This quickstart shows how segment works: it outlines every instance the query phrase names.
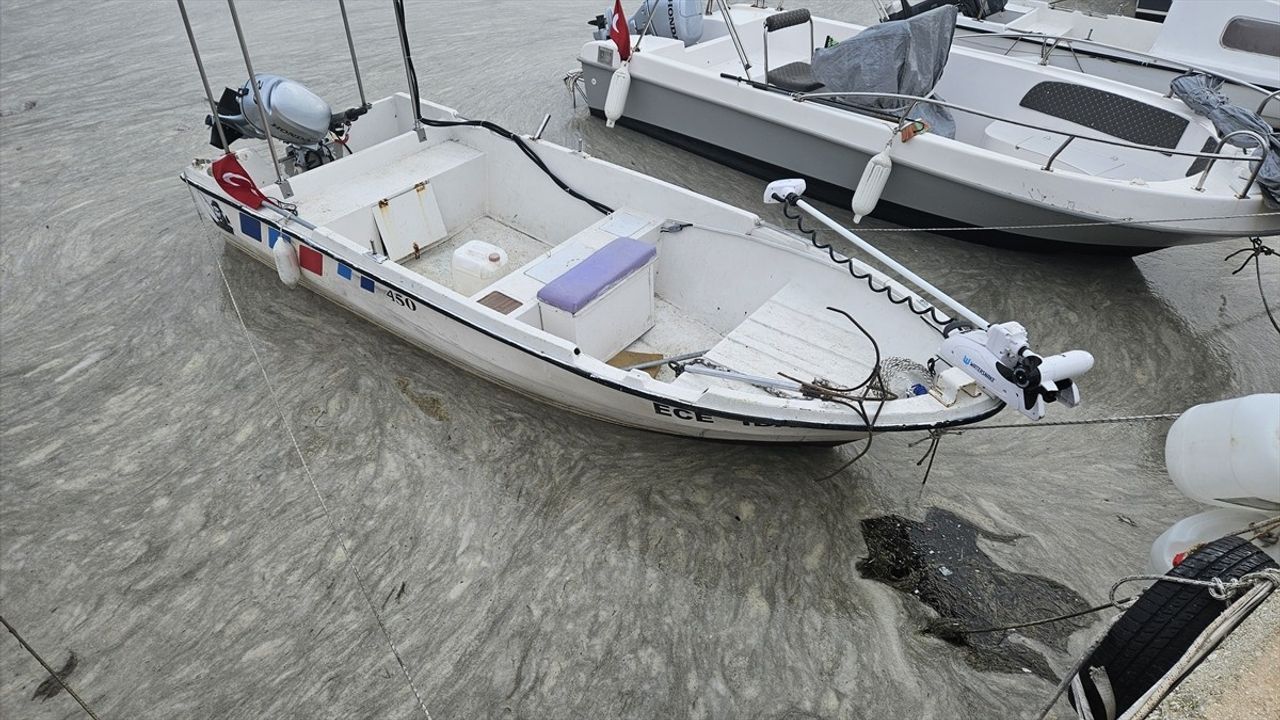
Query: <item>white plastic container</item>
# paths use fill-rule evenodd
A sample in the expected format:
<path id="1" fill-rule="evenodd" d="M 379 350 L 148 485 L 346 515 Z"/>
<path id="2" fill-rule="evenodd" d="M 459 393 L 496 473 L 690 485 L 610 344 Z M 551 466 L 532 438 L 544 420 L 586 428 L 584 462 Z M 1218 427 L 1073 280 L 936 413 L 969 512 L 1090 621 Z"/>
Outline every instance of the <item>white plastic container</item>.
<path id="1" fill-rule="evenodd" d="M 496 245 L 474 239 L 456 249 L 453 254 L 451 267 L 453 289 L 462 295 L 470 297 L 505 275 L 508 258 L 506 252 Z"/>
<path id="2" fill-rule="evenodd" d="M 1270 511 L 1280 510 L 1280 394 L 1257 394 L 1193 407 L 1182 414 L 1169 430 L 1166 441 L 1166 464 L 1169 475 L 1180 490 L 1188 497 L 1210 505 Z"/>
<path id="3" fill-rule="evenodd" d="M 1148 569 L 1152 574 L 1166 574 L 1173 566 L 1173 562 L 1178 555 L 1184 555 L 1198 545 L 1210 542 L 1228 534 L 1241 531 L 1252 523 L 1268 519 L 1272 513 L 1234 508 L 1214 508 L 1186 518 L 1174 524 L 1156 539 L 1152 545 Z M 1280 544 L 1260 547 L 1277 562 L 1280 562 Z"/>

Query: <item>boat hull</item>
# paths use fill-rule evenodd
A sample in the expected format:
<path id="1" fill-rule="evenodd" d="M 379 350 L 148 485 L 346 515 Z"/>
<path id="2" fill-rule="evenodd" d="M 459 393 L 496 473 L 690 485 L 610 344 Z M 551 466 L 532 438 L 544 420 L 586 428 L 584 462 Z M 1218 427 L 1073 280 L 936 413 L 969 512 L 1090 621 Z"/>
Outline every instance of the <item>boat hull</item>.
<path id="1" fill-rule="evenodd" d="M 793 422 L 774 418 L 735 415 L 701 407 L 615 383 L 560 362 L 475 325 L 428 298 L 400 286 L 395 280 L 363 274 L 373 285 L 371 290 L 338 275 L 336 258 L 321 246 L 305 243 L 325 257 L 322 273 L 302 272 L 301 285 L 341 307 L 380 326 L 412 344 L 485 379 L 565 410 L 620 425 L 667 434 L 712 440 L 750 443 L 833 446 L 867 438 L 866 426 Z M 202 217 L 216 227 L 227 243 L 266 264 L 274 267 L 269 238 L 287 232 L 271 219 L 187 179 L 193 200 Z M 995 414 L 1004 406 L 996 405 L 987 412 L 960 421 L 921 426 L 878 426 L 875 432 L 910 431 L 979 421 Z M 245 227 L 258 228 L 257 238 L 245 232 Z M 211 214 L 211 203 L 218 203 L 219 211 Z"/>
<path id="2" fill-rule="evenodd" d="M 1176 233 L 1142 224 L 1096 224 L 1106 219 L 1078 213 L 994 191 L 896 162 L 883 194 L 875 215 L 887 219 L 902 218 L 902 208 L 944 220 L 942 227 L 992 228 L 1018 226 L 1017 231 L 956 231 L 955 236 L 1032 251 L 1071 250 L 1109 254 L 1135 254 L 1177 245 L 1202 243 L 1246 234 L 1238 231 L 1185 228 Z M 704 146 L 719 152 L 701 151 L 754 173 L 777 168 L 836 190 L 852 194 L 872 153 L 770 119 L 648 81 L 633 68 L 625 114 L 620 121 L 677 144 Z M 587 101 L 594 114 L 602 113 L 614 68 L 580 57 Z M 732 163 L 733 157 L 751 158 L 752 164 Z"/>

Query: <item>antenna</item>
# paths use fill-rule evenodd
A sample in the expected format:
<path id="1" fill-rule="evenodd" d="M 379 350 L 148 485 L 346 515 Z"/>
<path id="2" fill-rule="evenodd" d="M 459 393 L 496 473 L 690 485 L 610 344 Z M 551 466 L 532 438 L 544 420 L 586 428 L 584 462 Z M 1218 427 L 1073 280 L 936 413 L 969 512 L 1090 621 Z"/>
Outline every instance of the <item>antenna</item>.
<path id="1" fill-rule="evenodd" d="M 224 151 L 231 152 L 222 124 L 219 122 L 217 108 L 189 19 L 184 0 L 177 0 L 177 2 L 191 47 L 197 68 L 199 72 L 210 108 L 211 114 L 211 121 L 221 141 Z"/>
<path id="2" fill-rule="evenodd" d="M 419 89 L 415 71 L 412 61 L 406 27 L 403 0 L 393 0 L 393 8 L 395 12 L 398 33 L 399 35 L 412 106 L 411 110 L 415 130 L 420 142 L 426 141 L 426 134 L 420 118 L 421 108 Z"/>
<path id="3" fill-rule="evenodd" d="M 262 123 L 262 129 L 266 137 L 268 148 L 277 177 L 278 184 L 285 198 L 291 197 L 293 193 L 289 184 L 283 173 L 275 147 L 264 105 L 262 101 L 258 85 L 236 9 L 234 0 L 227 0 L 237 37 L 249 76 L 249 81 L 260 115 Z"/>
<path id="4" fill-rule="evenodd" d="M 352 63 L 361 104 L 362 107 L 368 107 L 359 67 L 353 41 L 345 3 L 345 0 L 338 0 L 339 7 L 343 23 Z"/>

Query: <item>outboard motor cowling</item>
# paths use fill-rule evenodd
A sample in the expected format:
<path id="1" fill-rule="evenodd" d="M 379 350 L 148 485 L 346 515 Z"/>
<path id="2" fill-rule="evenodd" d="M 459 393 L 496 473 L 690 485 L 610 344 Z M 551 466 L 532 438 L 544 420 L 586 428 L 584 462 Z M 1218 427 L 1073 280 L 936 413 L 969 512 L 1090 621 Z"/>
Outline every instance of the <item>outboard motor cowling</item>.
<path id="1" fill-rule="evenodd" d="M 328 136 L 331 131 L 341 135 L 346 125 L 368 111 L 368 105 L 335 113 L 326 101 L 298 82 L 277 75 L 257 74 L 256 79 L 263 106 L 260 111 L 254 92 L 248 81 L 239 89 L 226 88 L 217 106 L 217 122 L 221 125 L 228 144 L 242 138 L 265 139 L 267 135 L 262 126 L 264 110 L 270 134 L 287 145 L 287 156 L 294 161 L 295 172 L 302 172 L 334 159 L 333 148 Z M 206 122 L 211 128 L 211 146 L 223 148 L 213 117 L 207 117 Z"/>

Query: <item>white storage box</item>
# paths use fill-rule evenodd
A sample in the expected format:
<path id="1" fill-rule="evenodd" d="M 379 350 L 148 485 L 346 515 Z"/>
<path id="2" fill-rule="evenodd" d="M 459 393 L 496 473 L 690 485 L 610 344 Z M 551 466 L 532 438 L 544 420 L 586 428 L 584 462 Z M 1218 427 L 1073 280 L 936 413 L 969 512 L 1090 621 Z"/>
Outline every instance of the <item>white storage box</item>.
<path id="1" fill-rule="evenodd" d="M 465 296 L 470 297 L 491 284 L 506 274 L 505 270 L 508 260 L 506 252 L 496 245 L 477 240 L 473 240 L 466 243 L 454 251 L 452 259 L 452 276 L 453 290 Z"/>
<path id="2" fill-rule="evenodd" d="M 620 237 L 581 261 L 542 288 L 538 294 L 543 329 L 557 336 L 573 342 L 585 353 L 602 360 L 608 360 L 652 328 L 654 311 L 653 268 L 656 251 L 653 246 L 628 237 Z"/>

